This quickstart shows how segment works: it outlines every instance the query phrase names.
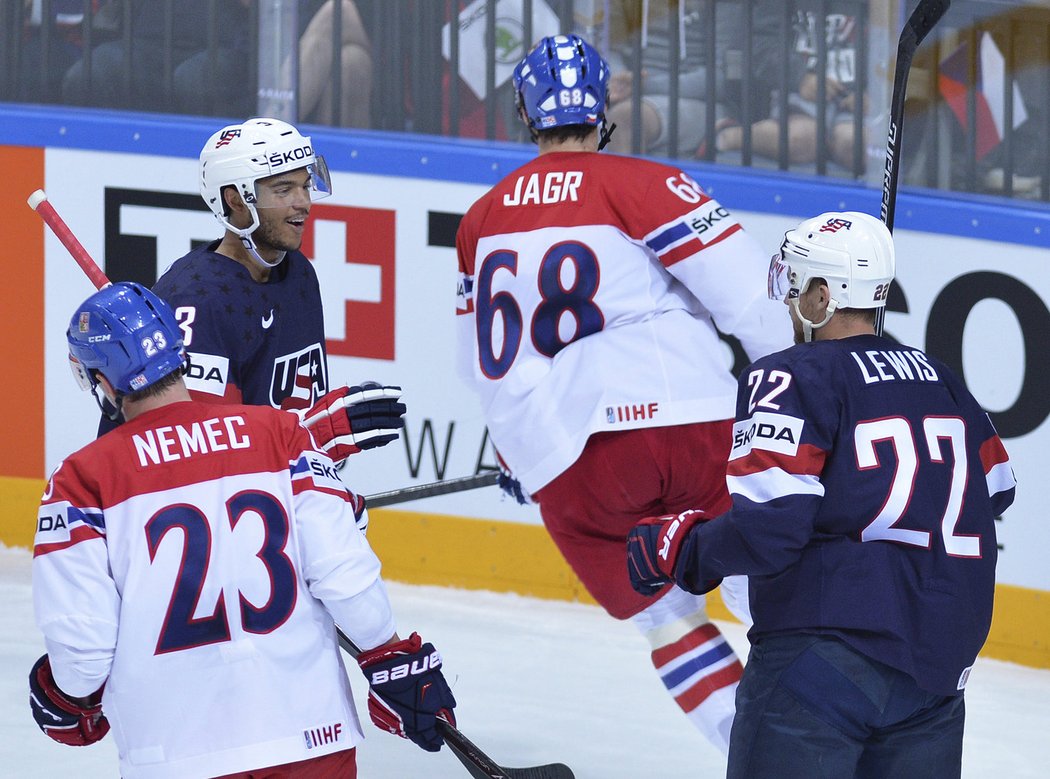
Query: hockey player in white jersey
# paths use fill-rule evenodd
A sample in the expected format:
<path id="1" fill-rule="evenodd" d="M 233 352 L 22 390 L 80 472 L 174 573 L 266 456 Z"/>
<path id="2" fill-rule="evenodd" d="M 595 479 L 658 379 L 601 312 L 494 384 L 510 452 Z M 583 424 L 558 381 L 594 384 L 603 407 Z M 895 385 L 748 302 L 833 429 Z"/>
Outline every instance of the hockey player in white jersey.
<path id="1" fill-rule="evenodd" d="M 377 559 L 354 520 L 364 511 L 363 501 L 343 486 L 332 462 L 294 415 L 271 407 L 205 403 L 191 399 L 182 378 L 185 356 L 181 334 L 170 307 L 138 284 L 120 283 L 95 293 L 76 310 L 67 333 L 71 365 L 83 388 L 102 393 L 123 412 L 126 423 L 65 459 L 50 477 L 39 512 L 33 563 L 34 610 L 47 650 L 30 673 L 30 707 L 41 730 L 60 743 L 85 746 L 114 731 L 123 778 L 245 777 L 263 767 L 268 777 L 356 777 L 356 745 L 363 736 L 336 637 L 335 622 L 363 650 L 357 659 L 370 683 L 369 712 L 376 725 L 436 752 L 443 742 L 435 718 L 452 721 L 455 701 L 443 677 L 440 655 L 417 635 L 399 639 Z"/>
<path id="2" fill-rule="evenodd" d="M 765 296 L 767 259 L 736 219 L 680 169 L 649 161 L 598 153 L 603 138 L 608 69 L 598 52 L 578 36 L 545 37 L 514 70 L 519 113 L 537 140 L 540 156 L 510 174 L 470 208 L 456 236 L 460 275 L 457 309 L 462 372 L 479 393 L 492 442 L 526 494 L 536 501 L 551 536 L 588 591 L 614 618 L 632 619 L 651 644 L 653 663 L 668 690 L 693 723 L 725 752 L 742 665 L 707 615 L 704 598 L 668 586 L 655 603 L 634 592 L 625 573 L 627 532 L 656 506 L 678 512 L 694 502 L 717 512 L 729 507 L 724 471 L 730 447 L 736 385 L 716 329 L 737 336 L 752 359 L 791 345 L 787 313 Z"/>

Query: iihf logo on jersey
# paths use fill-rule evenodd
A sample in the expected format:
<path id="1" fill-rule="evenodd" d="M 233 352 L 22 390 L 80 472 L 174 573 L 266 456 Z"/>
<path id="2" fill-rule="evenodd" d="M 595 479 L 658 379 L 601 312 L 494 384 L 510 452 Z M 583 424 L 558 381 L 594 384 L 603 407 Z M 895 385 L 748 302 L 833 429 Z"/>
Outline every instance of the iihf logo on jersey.
<path id="1" fill-rule="evenodd" d="M 310 408 L 317 399 L 328 391 L 324 352 L 319 344 L 315 343 L 303 350 L 275 359 L 269 396 L 270 405 L 287 410 Z"/>
<path id="2" fill-rule="evenodd" d="M 236 138 L 240 137 L 241 133 L 241 129 L 237 128 L 235 129 L 227 129 L 222 132 L 216 144 L 215 149 L 229 144 Z"/>
<path id="3" fill-rule="evenodd" d="M 605 407 L 606 422 L 609 424 L 654 419 L 659 411 L 659 403 L 654 401 L 640 404 L 628 404 L 617 406 Z"/>
<path id="4" fill-rule="evenodd" d="M 311 749 L 327 744 L 338 742 L 343 733 L 343 726 L 341 722 L 337 722 L 333 724 L 312 728 L 303 731 L 306 748 Z"/>

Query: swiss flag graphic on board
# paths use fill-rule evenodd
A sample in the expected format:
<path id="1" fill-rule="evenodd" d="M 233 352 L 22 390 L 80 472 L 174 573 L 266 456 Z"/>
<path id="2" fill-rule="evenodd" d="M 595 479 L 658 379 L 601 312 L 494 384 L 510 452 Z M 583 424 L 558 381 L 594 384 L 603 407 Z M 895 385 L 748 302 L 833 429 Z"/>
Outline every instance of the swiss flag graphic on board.
<path id="1" fill-rule="evenodd" d="M 330 355 L 393 360 L 395 356 L 395 236 L 396 214 L 393 210 L 322 204 L 314 204 L 311 209 L 301 249 L 313 262 L 325 301 L 343 300 L 342 309 L 333 310 L 330 305 L 325 308 L 325 325 L 327 349 Z"/>

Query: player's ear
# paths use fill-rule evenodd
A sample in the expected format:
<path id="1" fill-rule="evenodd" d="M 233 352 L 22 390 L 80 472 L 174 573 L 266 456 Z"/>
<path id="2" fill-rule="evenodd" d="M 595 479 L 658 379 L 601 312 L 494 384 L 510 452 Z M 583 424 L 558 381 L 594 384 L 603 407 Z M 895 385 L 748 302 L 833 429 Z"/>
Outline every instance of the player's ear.
<path id="1" fill-rule="evenodd" d="M 827 280 L 823 278 L 816 278 L 813 283 L 817 291 L 817 301 L 820 306 L 825 307 L 829 304 L 831 299 L 829 286 Z"/>
<path id="2" fill-rule="evenodd" d="M 246 207 L 243 200 L 236 187 L 232 186 L 227 186 L 222 189 L 222 195 L 226 213 L 229 214 L 245 211 Z"/>

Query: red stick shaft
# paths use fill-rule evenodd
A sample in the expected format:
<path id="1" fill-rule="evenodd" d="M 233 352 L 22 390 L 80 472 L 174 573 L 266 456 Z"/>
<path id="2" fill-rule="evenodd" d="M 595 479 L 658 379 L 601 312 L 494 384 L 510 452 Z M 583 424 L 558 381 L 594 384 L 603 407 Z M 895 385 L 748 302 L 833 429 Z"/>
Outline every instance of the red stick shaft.
<path id="1" fill-rule="evenodd" d="M 97 289 L 101 289 L 111 283 L 48 200 L 45 193 L 41 190 L 36 190 L 28 200 L 28 205 L 37 212 L 68 251 Z"/>

